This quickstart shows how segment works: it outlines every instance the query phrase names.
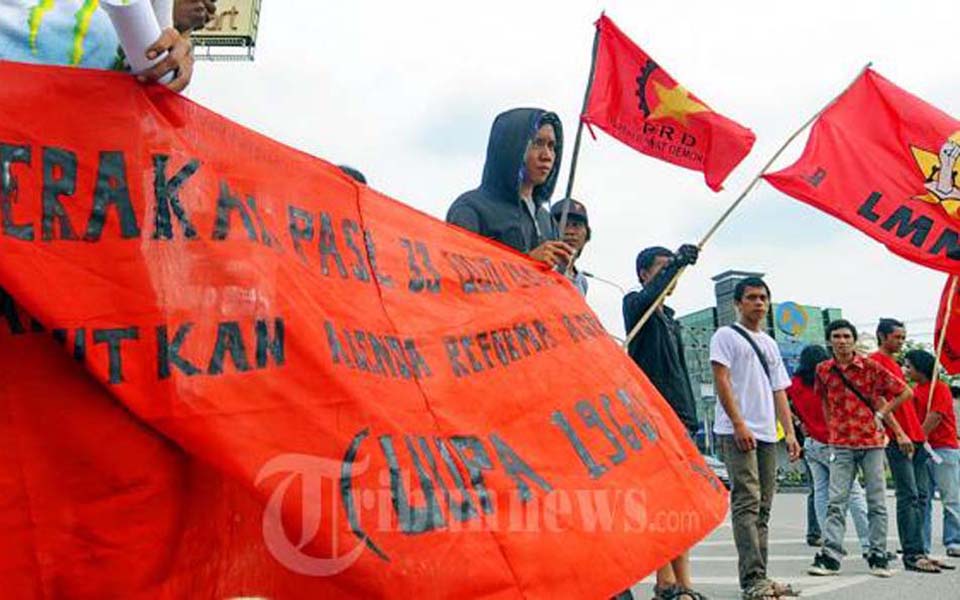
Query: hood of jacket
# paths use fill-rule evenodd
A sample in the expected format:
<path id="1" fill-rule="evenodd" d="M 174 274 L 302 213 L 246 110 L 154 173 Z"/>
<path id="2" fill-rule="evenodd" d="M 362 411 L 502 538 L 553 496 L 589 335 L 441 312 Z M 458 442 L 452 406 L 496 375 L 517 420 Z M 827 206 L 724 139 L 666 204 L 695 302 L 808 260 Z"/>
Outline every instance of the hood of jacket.
<path id="1" fill-rule="evenodd" d="M 492 126 L 488 144 L 481 185 L 481 189 L 491 192 L 495 198 L 512 202 L 518 201 L 520 186 L 525 173 L 525 158 L 528 144 L 542 125 L 549 124 L 553 126 L 556 139 L 556 158 L 551 171 L 544 183 L 535 187 L 533 191 L 533 199 L 536 205 L 540 205 L 550 199 L 556 184 L 561 163 L 563 144 L 562 125 L 558 116 L 554 113 L 535 108 L 517 108 L 502 113 L 497 116 Z"/>

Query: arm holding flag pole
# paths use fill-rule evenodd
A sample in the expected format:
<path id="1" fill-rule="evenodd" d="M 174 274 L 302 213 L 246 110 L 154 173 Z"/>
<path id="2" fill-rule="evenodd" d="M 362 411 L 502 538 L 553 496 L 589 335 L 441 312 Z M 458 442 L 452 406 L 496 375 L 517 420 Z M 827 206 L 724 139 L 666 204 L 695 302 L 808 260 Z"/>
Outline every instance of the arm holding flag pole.
<path id="1" fill-rule="evenodd" d="M 726 210 L 707 232 L 697 246 L 702 249 L 722 225 L 756 186 L 766 172 L 794 140 L 806 129 L 828 108 L 850 88 L 871 66 L 873 62 L 868 62 L 848 85 L 796 130 L 772 156 L 736 199 Z M 629 345 L 652 315 L 663 302 L 670 291 L 687 267 L 683 267 L 677 271 L 674 277 L 627 335 L 623 345 L 624 350 L 628 349 Z"/>

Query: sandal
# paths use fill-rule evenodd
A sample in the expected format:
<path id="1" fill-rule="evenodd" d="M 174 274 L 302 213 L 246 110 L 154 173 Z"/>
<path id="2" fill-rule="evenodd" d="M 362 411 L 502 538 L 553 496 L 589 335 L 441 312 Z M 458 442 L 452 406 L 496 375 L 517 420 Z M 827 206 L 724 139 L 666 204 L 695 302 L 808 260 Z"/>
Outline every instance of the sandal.
<path id="1" fill-rule="evenodd" d="M 940 573 L 941 569 L 935 561 L 923 556 L 919 556 L 911 559 L 905 559 L 904 564 L 905 570 L 926 573 Z"/>
<path id="2" fill-rule="evenodd" d="M 955 565 L 945 562 L 933 557 L 925 557 L 928 561 L 937 567 L 943 570 L 954 570 L 957 568 Z"/>
<path id="3" fill-rule="evenodd" d="M 682 595 L 688 596 L 693 600 L 709 600 L 707 596 L 699 592 L 689 588 L 681 588 Z"/>
<path id="4" fill-rule="evenodd" d="M 768 580 L 772 588 L 777 595 L 781 597 L 800 597 L 800 591 L 795 589 L 789 584 L 785 584 L 772 580 Z"/>
<path id="5" fill-rule="evenodd" d="M 706 598 L 700 594 L 691 590 L 686 589 L 676 584 L 661 588 L 654 587 L 654 600 L 706 600 Z"/>
<path id="6" fill-rule="evenodd" d="M 762 579 L 746 590 L 742 591 L 741 596 L 742 600 L 778 600 L 781 596 L 777 591 L 772 581 Z"/>
<path id="7" fill-rule="evenodd" d="M 652 600 L 663 600 L 668 597 L 673 597 L 668 595 L 673 593 L 674 589 L 678 586 L 675 584 L 664 587 L 659 587 L 655 585 L 653 589 L 654 596 Z"/>

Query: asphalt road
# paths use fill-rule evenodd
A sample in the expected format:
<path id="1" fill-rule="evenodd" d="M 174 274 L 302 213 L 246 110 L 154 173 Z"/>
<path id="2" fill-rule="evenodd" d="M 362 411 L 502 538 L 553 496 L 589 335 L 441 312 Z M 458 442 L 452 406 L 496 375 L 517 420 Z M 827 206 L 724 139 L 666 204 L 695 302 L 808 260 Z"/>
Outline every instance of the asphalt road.
<path id="1" fill-rule="evenodd" d="M 899 561 L 892 565 L 897 569 L 892 579 L 882 579 L 872 576 L 862 558 L 852 525 L 848 518 L 846 545 L 849 554 L 842 564 L 840 576 L 813 577 L 806 574 L 806 569 L 812 561 L 816 549 L 807 546 L 805 536 L 806 494 L 784 493 L 776 496 L 772 511 L 770 538 L 768 575 L 776 580 L 789 583 L 802 590 L 802 598 L 869 600 L 960 600 L 960 569 L 936 574 L 922 574 L 904 571 Z M 691 552 L 695 588 L 712 599 L 739 599 L 739 587 L 737 579 L 737 557 L 728 515 L 726 521 Z M 898 547 L 895 522 L 895 500 L 888 491 L 888 549 L 895 552 Z M 941 544 L 942 512 L 938 501 L 934 504 L 934 555 L 943 557 L 944 550 Z M 652 598 L 653 579 L 652 575 L 632 588 L 637 599 Z M 952 563 L 960 566 L 960 559 L 951 559 Z"/>

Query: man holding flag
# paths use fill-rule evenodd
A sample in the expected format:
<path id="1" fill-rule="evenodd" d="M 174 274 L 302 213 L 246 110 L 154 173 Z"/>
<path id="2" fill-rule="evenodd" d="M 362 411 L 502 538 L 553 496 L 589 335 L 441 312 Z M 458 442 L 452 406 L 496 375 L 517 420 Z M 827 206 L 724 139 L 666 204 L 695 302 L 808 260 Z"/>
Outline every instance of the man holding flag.
<path id="1" fill-rule="evenodd" d="M 661 304 L 632 341 L 629 347 L 629 355 L 664 397 L 692 437 L 699 427 L 696 411 L 696 404 L 690 384 L 680 331 L 681 326 L 674 316 L 674 310 Z M 636 272 L 643 289 L 639 292 L 631 292 L 624 297 L 622 309 L 626 331 L 630 331 L 650 307 L 664 292 L 671 293 L 674 277 L 681 268 L 697 263 L 698 249 L 695 245 L 685 244 L 675 253 L 661 246 L 649 247 L 640 252 L 636 259 Z M 692 584 L 688 550 L 657 570 L 655 593 L 658 598 L 698 599 L 700 595 L 692 590 Z"/>
<path id="2" fill-rule="evenodd" d="M 565 266 L 574 256 L 567 243 L 558 241 L 552 217 L 543 205 L 549 201 L 557 181 L 563 146 L 562 126 L 557 114 L 539 109 L 517 108 L 497 115 L 491 129 L 481 186 L 458 197 L 447 211 L 447 222 L 507 245 L 534 258 L 555 266 Z"/>
<path id="3" fill-rule="evenodd" d="M 923 543 L 926 553 L 932 550 L 932 482 L 940 491 L 940 497 L 943 507 L 943 541 L 948 557 L 960 557 L 960 446 L 957 439 L 957 422 L 949 386 L 938 378 L 935 372 L 936 362 L 934 355 L 918 348 L 907 353 L 905 357 L 905 371 L 911 380 L 917 384 L 914 393 L 914 402 L 918 414 L 923 420 L 923 427 L 932 448 L 939 460 L 927 464 L 931 480 L 928 484 L 928 491 L 924 498 L 922 517 L 923 523 Z"/>

